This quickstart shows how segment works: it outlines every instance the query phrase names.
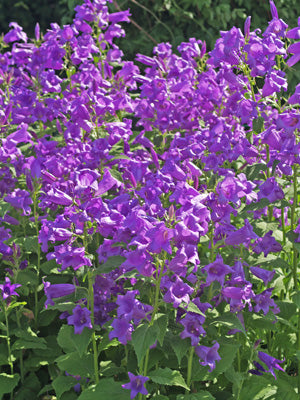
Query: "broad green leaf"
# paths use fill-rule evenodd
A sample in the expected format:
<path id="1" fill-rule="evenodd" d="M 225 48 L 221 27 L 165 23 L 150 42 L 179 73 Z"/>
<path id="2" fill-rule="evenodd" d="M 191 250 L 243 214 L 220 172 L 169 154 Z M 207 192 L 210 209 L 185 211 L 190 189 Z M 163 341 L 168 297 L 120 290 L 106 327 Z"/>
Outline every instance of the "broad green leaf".
<path id="1" fill-rule="evenodd" d="M 190 302 L 187 307 L 186 309 L 184 306 L 179 306 L 182 308 L 186 311 L 195 313 L 200 315 L 204 317 L 205 317 L 205 314 L 202 312 L 200 310 L 194 303 Z"/>
<path id="2" fill-rule="evenodd" d="M 25 286 L 29 285 L 32 286 L 36 286 L 39 284 L 39 280 L 35 271 L 28 269 L 21 271 L 18 274 L 18 283 Z"/>
<path id="3" fill-rule="evenodd" d="M 202 390 L 196 393 L 187 394 L 183 395 L 184 394 L 177 395 L 176 400 L 215 400 L 215 398 L 212 394 L 207 391 L 202 391 Z"/>
<path id="4" fill-rule="evenodd" d="M 225 326 L 229 328 L 227 329 L 237 329 L 244 333 L 245 336 L 246 334 L 245 330 L 242 324 L 236 315 L 230 312 L 228 312 L 214 319 L 211 323 L 212 325 L 216 325 L 220 324 Z"/>
<path id="5" fill-rule="evenodd" d="M 79 375 L 82 377 L 88 377 L 93 376 L 94 373 L 93 358 L 92 354 L 84 354 L 81 358 L 77 352 L 74 352 L 58 357 L 55 361 L 62 372 L 67 372 L 72 375 Z"/>
<path id="6" fill-rule="evenodd" d="M 62 394 L 69 390 L 70 389 L 78 383 L 78 382 L 74 377 L 70 376 L 60 375 L 62 376 L 58 376 L 54 381 L 53 379 L 52 385 L 55 391 L 58 400 L 61 398 Z"/>
<path id="7" fill-rule="evenodd" d="M 260 116 L 256 117 L 258 118 L 253 119 L 252 123 L 252 127 L 254 131 L 254 132 L 258 133 L 258 134 L 262 132 L 263 127 L 264 123 L 264 118 Z"/>
<path id="8" fill-rule="evenodd" d="M 169 338 L 169 342 L 173 350 L 174 351 L 178 361 L 179 366 L 181 363 L 182 358 L 187 355 L 187 353 L 190 347 L 190 341 L 187 339 L 181 339 L 180 336 L 170 335 L 169 334 L 168 340 Z"/>
<path id="9" fill-rule="evenodd" d="M 218 352 L 221 358 L 221 360 L 217 362 L 216 363 L 216 368 L 209 374 L 213 377 L 215 377 L 221 373 L 225 372 L 226 371 L 231 367 L 234 360 L 236 356 L 236 354 L 241 344 L 237 343 L 224 343 L 220 340 L 219 339 L 220 347 L 218 351 Z"/>
<path id="10" fill-rule="evenodd" d="M 139 325 L 132 335 L 132 344 L 134 348 L 137 358 L 139 366 L 141 362 L 147 351 L 155 342 L 157 340 L 160 333 L 159 326 L 155 325 L 150 326 L 148 323 L 144 323 Z"/>
<path id="11" fill-rule="evenodd" d="M 187 390 L 190 390 L 180 372 L 176 370 L 172 370 L 169 368 L 159 368 L 158 370 L 152 371 L 148 373 L 148 377 L 155 383 L 171 386 L 178 386 L 182 387 Z"/>
<path id="12" fill-rule="evenodd" d="M 115 347 L 119 345 L 119 341 L 115 338 L 114 337 L 111 341 L 110 338 L 109 340 L 108 333 L 105 333 L 103 337 L 104 338 L 101 338 L 98 348 L 98 352 L 100 353 L 100 352 L 105 350 L 109 348 L 110 347 Z"/>
<path id="13" fill-rule="evenodd" d="M 158 313 L 160 314 L 156 314 L 153 326 L 158 326 L 159 332 L 158 336 L 158 340 L 161 346 L 163 346 L 163 343 L 167 328 L 168 324 L 168 317 L 166 314 L 162 314 Z"/>
<path id="14" fill-rule="evenodd" d="M 276 394 L 277 389 L 276 386 L 270 384 L 270 382 L 265 377 L 261 376 L 255 376 L 253 375 L 246 380 L 243 385 L 242 389 L 240 393 L 240 399 L 247 400 L 259 400 L 268 399 L 267 395 L 268 396 Z M 271 397 L 271 399 L 274 399 L 274 397 Z"/>
<path id="15" fill-rule="evenodd" d="M 106 377 L 112 377 L 121 373 L 124 373 L 125 371 L 124 367 L 119 367 L 114 363 L 112 361 L 108 360 L 109 361 L 104 361 L 100 362 L 100 370 L 102 375 Z"/>
<path id="16" fill-rule="evenodd" d="M 113 169 L 109 169 L 111 170 L 109 171 L 113 178 L 114 178 L 120 182 L 123 182 L 123 179 L 121 173 L 118 171 Z"/>
<path id="17" fill-rule="evenodd" d="M 299 309 L 300 307 L 300 291 L 297 292 L 291 296 L 293 302 Z"/>
<path id="18" fill-rule="evenodd" d="M 268 206 L 270 203 L 270 202 L 267 198 L 263 198 L 257 202 L 253 202 L 245 206 L 243 210 L 242 210 L 243 212 L 248 211 L 252 211 L 259 210 L 263 208 Z"/>
<path id="19" fill-rule="evenodd" d="M 101 379 L 98 385 L 90 387 L 86 390 L 84 390 L 78 398 L 78 400 L 130 400 L 130 390 L 122 388 L 122 384 L 126 382 L 115 382 L 111 377 L 106 379 Z"/>
<path id="20" fill-rule="evenodd" d="M 38 398 L 38 393 L 41 387 L 41 384 L 35 373 L 31 372 L 28 376 L 26 376 L 24 381 L 21 386 L 18 390 L 14 400 L 26 400 L 36 398 Z"/>
<path id="21" fill-rule="evenodd" d="M 46 350 L 47 348 L 46 344 L 45 344 L 41 341 L 32 341 L 21 339 L 17 339 L 14 343 L 12 347 L 12 351 L 16 350 L 31 349 L 37 349 Z"/>
<path id="22" fill-rule="evenodd" d="M 77 350 L 81 357 L 86 351 L 91 339 L 93 331 L 85 327 L 81 334 L 74 334 L 74 327 L 67 325 L 63 325 L 60 330 L 57 339 L 58 343 L 66 352 L 76 350 Z"/>
<path id="23" fill-rule="evenodd" d="M 5 373 L 1 373 L 0 376 L 0 396 L 4 396 L 2 395 L 6 393 L 11 393 L 18 383 L 20 378 L 19 374 L 9 375 Z"/>

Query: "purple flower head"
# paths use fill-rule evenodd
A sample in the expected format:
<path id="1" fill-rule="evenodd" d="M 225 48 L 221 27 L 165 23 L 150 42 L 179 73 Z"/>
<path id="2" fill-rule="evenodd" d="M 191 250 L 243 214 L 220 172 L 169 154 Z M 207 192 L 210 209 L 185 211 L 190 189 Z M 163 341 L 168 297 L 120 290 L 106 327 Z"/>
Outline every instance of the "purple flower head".
<path id="1" fill-rule="evenodd" d="M 241 228 L 233 232 L 230 232 L 225 240 L 225 244 L 228 245 L 236 245 L 243 244 L 247 245 L 250 241 L 252 239 L 257 239 L 258 237 L 253 230 L 253 228 L 249 222 L 246 218 L 244 227 Z"/>
<path id="2" fill-rule="evenodd" d="M 172 254 L 172 249 L 170 243 L 171 240 L 174 235 L 174 231 L 172 229 L 166 228 L 164 222 L 160 223 L 155 227 L 147 231 L 146 236 L 146 237 L 150 239 L 150 242 L 148 246 L 148 250 L 153 253 L 159 253 L 163 250 L 162 249 L 166 251 L 167 253 Z"/>
<path id="3" fill-rule="evenodd" d="M 85 265 L 90 266 L 92 265 L 91 260 L 85 256 L 85 247 L 78 248 L 67 245 L 54 246 L 54 252 L 46 254 L 47 260 L 56 259 L 57 263 L 62 265 L 61 270 L 65 270 L 66 268 L 71 267 L 75 270 Z"/>
<path id="4" fill-rule="evenodd" d="M 251 267 L 250 269 L 251 273 L 263 281 L 266 286 L 273 278 L 275 274 L 275 270 L 271 271 L 269 271 L 259 267 Z"/>
<path id="5" fill-rule="evenodd" d="M 0 284 L 0 289 L 2 292 L 2 296 L 3 300 L 5 300 L 9 298 L 10 296 L 14 295 L 19 296 L 19 295 L 16 291 L 15 293 L 15 289 L 21 286 L 20 284 L 12 284 L 9 277 L 5 277 L 5 282 L 4 284 Z"/>
<path id="6" fill-rule="evenodd" d="M 193 346 L 197 346 L 199 342 L 200 336 L 201 335 L 205 336 L 206 333 L 202 326 L 203 321 L 203 317 L 200 315 L 196 315 L 198 314 L 188 312 L 184 318 L 180 320 L 180 324 L 184 325 L 184 330 L 180 333 L 180 337 L 183 339 L 189 337 L 191 338 L 191 345 Z"/>
<path id="7" fill-rule="evenodd" d="M 16 188 L 11 194 L 4 197 L 4 200 L 12 205 L 13 207 L 22 209 L 23 211 L 23 215 L 28 215 L 31 213 L 31 209 L 30 204 L 32 204 L 32 200 L 29 193 L 25 190 L 20 190 L 22 189 Z"/>
<path id="8" fill-rule="evenodd" d="M 202 267 L 202 271 L 208 272 L 207 273 L 206 283 L 209 284 L 214 281 L 218 281 L 222 287 L 224 285 L 225 275 L 231 273 L 235 272 L 234 271 L 230 266 L 224 264 L 222 257 L 218 254 L 216 259 L 213 263 L 209 264 L 203 268 Z"/>
<path id="9" fill-rule="evenodd" d="M 276 241 L 272 236 L 273 231 L 269 231 L 263 238 L 258 238 L 253 246 L 253 251 L 258 254 L 262 252 L 263 252 L 265 257 L 271 252 L 279 252 L 283 249 L 282 248 L 281 244 Z"/>
<path id="10" fill-rule="evenodd" d="M 238 286 L 228 286 L 222 289 L 222 295 L 226 298 L 230 299 L 230 306 L 231 312 L 236 312 L 240 311 L 245 308 L 246 304 L 248 304 L 249 310 L 252 310 L 251 300 L 255 294 L 252 290 L 252 284 L 246 281 L 241 281 Z"/>
<path id="11" fill-rule="evenodd" d="M 67 318 L 68 324 L 69 325 L 74 325 L 74 333 L 77 334 L 81 334 L 85 326 L 86 328 L 92 329 L 91 319 L 90 316 L 91 312 L 85 307 L 83 308 L 79 305 L 77 305 L 73 310 L 73 314 Z"/>
<path id="12" fill-rule="evenodd" d="M 268 370 L 267 372 L 271 372 L 271 373 L 274 377 L 276 380 L 276 376 L 273 368 L 285 372 L 283 368 L 281 367 L 280 367 L 279 363 L 283 363 L 285 360 L 285 359 L 281 361 L 271 356 L 266 353 L 259 351 L 258 354 L 259 359 L 267 366 Z"/>
<path id="13" fill-rule="evenodd" d="M 297 63 L 300 59 L 300 42 L 298 42 L 290 45 L 287 50 L 289 53 L 294 54 L 287 62 L 287 64 L 290 68 L 291 67 Z"/>
<path id="14" fill-rule="evenodd" d="M 12 28 L 4 37 L 3 39 L 5 43 L 8 43 L 22 40 L 22 41 L 26 43 L 27 41 L 27 36 L 25 32 L 23 32 L 23 28 L 20 26 L 15 22 L 11 22 L 9 25 L 10 28 Z"/>
<path id="15" fill-rule="evenodd" d="M 216 361 L 222 360 L 218 353 L 219 346 L 218 342 L 215 342 L 215 343 L 211 348 L 206 346 L 199 346 L 195 348 L 195 352 L 199 357 L 199 358 L 205 360 L 202 362 L 199 361 L 201 365 L 205 366 L 208 365 L 210 369 L 209 368 L 209 372 L 212 372 L 213 368 L 214 370 L 216 365 L 215 366 Z"/>
<path id="16" fill-rule="evenodd" d="M 146 310 L 149 311 L 153 308 L 152 307 L 144 305 L 134 297 L 140 293 L 136 290 L 133 291 L 129 291 L 124 295 L 118 295 L 116 303 L 119 307 L 117 313 L 118 317 L 124 317 L 129 323 L 133 319 L 135 324 L 139 324 L 140 320 L 146 317 Z"/>
<path id="17" fill-rule="evenodd" d="M 175 308 L 178 308 L 182 302 L 189 303 L 190 299 L 189 295 L 193 293 L 193 289 L 187 284 L 182 281 L 177 275 L 174 275 L 170 278 L 166 276 L 162 280 L 161 286 L 167 290 L 163 298 L 165 302 L 172 303 Z"/>
<path id="18" fill-rule="evenodd" d="M 286 37 L 292 39 L 300 39 L 300 16 L 298 19 L 298 27 L 296 27 L 292 29 L 287 32 L 286 33 Z"/>
<path id="19" fill-rule="evenodd" d="M 287 91 L 287 81 L 285 77 L 285 73 L 282 71 L 272 71 L 266 76 L 264 85 L 262 89 L 262 96 L 264 97 L 269 96 L 275 93 L 275 92 L 279 92 L 283 89 L 285 91 Z"/>
<path id="20" fill-rule="evenodd" d="M 280 311 L 279 307 L 275 304 L 274 300 L 270 298 L 272 294 L 272 292 L 274 288 L 270 288 L 268 289 L 267 289 L 261 293 L 253 297 L 253 299 L 256 303 L 256 306 L 254 307 L 254 311 L 258 313 L 261 309 L 262 310 L 265 316 L 269 311 L 270 307 L 274 308 L 272 310 L 274 314 L 278 314 Z"/>
<path id="21" fill-rule="evenodd" d="M 136 376 L 130 372 L 128 372 L 128 377 L 129 375 L 130 382 L 121 386 L 124 387 L 122 388 L 131 390 L 131 394 L 130 396 L 131 400 L 135 398 L 138 395 L 136 394 L 140 393 L 147 396 L 148 392 L 145 387 L 145 382 L 149 380 L 149 379 L 150 378 L 139 375 Z"/>
<path id="22" fill-rule="evenodd" d="M 266 372 L 268 371 L 264 369 L 261 364 L 256 361 L 253 361 L 253 363 L 256 368 L 257 369 L 252 369 L 248 371 L 249 373 L 260 376 L 263 375 L 264 372 Z"/>
<path id="23" fill-rule="evenodd" d="M 126 345 L 129 340 L 130 342 L 133 329 L 133 325 L 126 321 L 126 319 L 121 317 L 121 318 L 114 319 L 114 320 L 111 325 L 114 329 L 110 332 L 109 333 L 109 339 L 112 340 L 113 338 L 117 338 L 121 344 Z"/>
<path id="24" fill-rule="evenodd" d="M 272 18 L 278 19 L 278 14 L 277 9 L 273 0 L 270 0 L 270 6 Z"/>
<path id="25" fill-rule="evenodd" d="M 245 21 L 244 26 L 244 32 L 245 38 L 248 38 L 250 34 L 251 17 L 252 16 L 248 16 Z"/>
<path id="26" fill-rule="evenodd" d="M 45 303 L 45 308 L 47 308 L 49 304 L 50 305 L 55 305 L 55 304 L 52 299 L 54 298 L 58 298 L 66 296 L 71 294 L 75 292 L 75 286 L 72 284 L 52 284 L 52 285 L 48 282 L 43 281 L 44 287 L 44 291 L 47 298 L 46 302 Z"/>

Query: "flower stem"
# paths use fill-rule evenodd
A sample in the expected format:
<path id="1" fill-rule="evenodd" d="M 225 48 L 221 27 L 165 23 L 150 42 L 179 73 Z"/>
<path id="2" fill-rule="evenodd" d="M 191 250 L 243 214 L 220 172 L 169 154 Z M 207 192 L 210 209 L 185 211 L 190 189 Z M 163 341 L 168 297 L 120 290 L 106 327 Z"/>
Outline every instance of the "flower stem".
<path id="1" fill-rule="evenodd" d="M 190 389 L 192 378 L 192 367 L 194 351 L 194 347 L 192 346 L 190 349 L 188 360 L 187 378 L 187 385 Z M 187 392 L 188 394 L 188 391 Z"/>
<path id="2" fill-rule="evenodd" d="M 21 382 L 23 385 L 24 381 L 24 364 L 23 355 L 23 351 L 21 348 L 19 355 L 20 353 L 20 368 Z M 19 310 L 16 309 L 16 315 L 17 325 L 20 330 L 21 328 L 20 319 Z"/>
<path id="3" fill-rule="evenodd" d="M 94 323 L 94 301 L 93 284 L 92 273 L 89 269 L 88 274 L 88 302 L 91 313 L 91 318 L 94 331 L 93 332 L 92 339 L 93 351 L 94 367 L 95 383 L 98 384 L 99 382 L 99 376 L 98 357 L 98 353 Z"/>
<path id="4" fill-rule="evenodd" d="M 8 353 L 8 363 L 10 367 L 11 375 L 13 375 L 13 366 L 11 350 L 10 341 L 9 325 L 8 321 L 7 306 L 4 302 L 2 307 L 4 311 L 6 327 L 6 338 Z"/>

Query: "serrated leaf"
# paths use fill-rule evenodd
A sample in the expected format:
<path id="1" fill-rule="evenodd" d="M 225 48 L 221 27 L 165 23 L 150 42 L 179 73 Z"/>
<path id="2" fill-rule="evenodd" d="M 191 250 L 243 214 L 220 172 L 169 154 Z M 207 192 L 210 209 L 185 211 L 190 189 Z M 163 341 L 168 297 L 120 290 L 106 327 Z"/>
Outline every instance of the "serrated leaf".
<path id="1" fill-rule="evenodd" d="M 97 386 L 90 387 L 86 390 L 84 390 L 78 398 L 78 400 L 105 400 L 109 399 L 114 400 L 114 399 L 119 400 L 130 400 L 130 391 L 125 389 L 121 386 L 123 382 L 116 382 L 111 378 L 106 379 L 102 379 Z"/>
<path id="2" fill-rule="evenodd" d="M 18 390 L 14 399 L 15 400 L 26 400 L 36 398 L 38 398 L 38 392 L 40 391 L 41 385 L 41 384 L 35 373 L 31 372 L 24 380 L 21 387 Z"/>
<path id="3" fill-rule="evenodd" d="M 260 133 L 262 132 L 264 121 L 263 117 L 259 116 L 257 118 L 253 119 L 252 123 L 252 127 L 255 132 L 259 134 Z"/>
<path id="4" fill-rule="evenodd" d="M 109 340 L 108 333 L 106 333 L 101 340 L 99 346 L 98 345 L 98 350 L 99 354 L 100 352 L 105 350 L 109 348 L 110 347 L 116 347 L 119 345 L 119 341 L 115 338 L 114 337 L 111 341 L 110 338 Z"/>
<path id="5" fill-rule="evenodd" d="M 242 324 L 236 315 L 230 312 L 228 312 L 214 319 L 211 323 L 212 325 L 216 325 L 220 324 L 225 326 L 229 328 L 230 329 L 237 329 L 244 333 L 245 337 L 246 335 L 246 333 L 244 328 Z"/>
<path id="6" fill-rule="evenodd" d="M 171 386 L 178 386 L 182 387 L 187 390 L 190 390 L 180 372 L 176 370 L 172 370 L 169 368 L 159 368 L 158 370 L 152 371 L 148 373 L 148 377 L 155 383 Z"/>
<path id="7" fill-rule="evenodd" d="M 16 350 L 31 349 L 37 349 L 46 350 L 47 348 L 46 344 L 45 344 L 42 342 L 36 341 L 32 341 L 21 339 L 17 339 L 14 343 L 12 347 L 12 351 Z"/>
<path id="8" fill-rule="evenodd" d="M 159 342 L 162 347 L 167 328 L 168 324 L 168 316 L 165 314 L 156 314 L 154 324 L 152 325 L 157 325 L 159 330 L 158 339 Z"/>
<path id="9" fill-rule="evenodd" d="M 84 354 L 81 358 L 79 355 L 76 350 L 76 352 L 69 353 L 65 355 L 58 357 L 55 361 L 62 372 L 67 372 L 72 375 L 79 375 L 82 377 L 89 377 L 93 376 L 94 372 L 93 361 L 93 356 L 90 354 Z"/>
<path id="10" fill-rule="evenodd" d="M 75 334 L 72 326 L 67 325 L 63 325 L 60 330 L 58 334 L 57 341 L 61 348 L 62 347 L 65 352 L 77 350 L 81 357 L 86 351 L 90 342 L 92 335 L 93 331 L 85 327 L 81 334 Z"/>
<path id="11" fill-rule="evenodd" d="M 1 373 L 0 376 L 0 394 L 1 398 L 5 393 L 11 393 L 18 383 L 20 378 L 19 374 L 9 375 L 5 373 Z"/>
<path id="12" fill-rule="evenodd" d="M 180 336 L 170 335 L 169 340 L 169 342 L 177 358 L 179 366 L 181 363 L 181 361 L 183 357 L 187 354 L 188 350 L 190 347 L 190 342 L 186 339 L 181 339 Z"/>
<path id="13" fill-rule="evenodd" d="M 78 383 L 78 382 L 75 378 L 71 376 L 66 376 L 62 375 L 53 380 L 52 385 L 55 391 L 58 400 L 61 398 L 62 394 L 69 390 L 70 389 Z"/>
<path id="14" fill-rule="evenodd" d="M 243 212 L 246 211 L 254 211 L 259 210 L 266 207 L 271 204 L 269 200 L 267 198 L 263 198 L 257 202 L 253 202 L 249 204 L 244 207 Z"/>
<path id="15" fill-rule="evenodd" d="M 300 291 L 298 291 L 298 292 L 292 295 L 291 298 L 294 304 L 299 308 L 300 308 Z"/>
<path id="16" fill-rule="evenodd" d="M 134 348 L 137 358 L 139 366 L 141 362 L 147 351 L 155 342 L 157 340 L 160 333 L 159 327 L 156 325 L 150 325 L 147 323 L 138 326 L 136 330 L 132 333 L 132 344 Z"/>

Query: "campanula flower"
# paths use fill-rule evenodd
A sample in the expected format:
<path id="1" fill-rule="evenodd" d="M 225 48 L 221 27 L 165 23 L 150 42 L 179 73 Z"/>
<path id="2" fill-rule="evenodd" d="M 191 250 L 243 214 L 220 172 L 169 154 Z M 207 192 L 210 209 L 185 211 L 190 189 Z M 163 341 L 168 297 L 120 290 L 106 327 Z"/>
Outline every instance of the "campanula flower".
<path id="1" fill-rule="evenodd" d="M 130 372 L 128 372 L 128 377 L 129 375 L 130 382 L 122 385 L 123 388 L 131 390 L 131 397 L 130 395 L 131 400 L 135 398 L 138 395 L 136 394 L 140 393 L 147 396 L 148 392 L 144 385 L 145 385 L 145 382 L 149 380 L 149 379 L 150 378 L 139 375 L 136 376 Z"/>

